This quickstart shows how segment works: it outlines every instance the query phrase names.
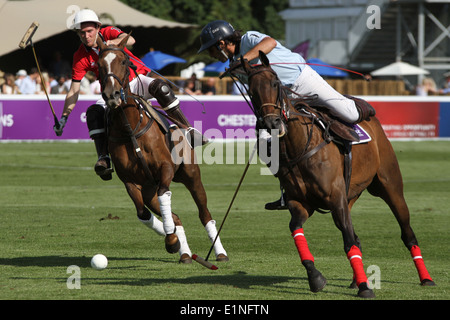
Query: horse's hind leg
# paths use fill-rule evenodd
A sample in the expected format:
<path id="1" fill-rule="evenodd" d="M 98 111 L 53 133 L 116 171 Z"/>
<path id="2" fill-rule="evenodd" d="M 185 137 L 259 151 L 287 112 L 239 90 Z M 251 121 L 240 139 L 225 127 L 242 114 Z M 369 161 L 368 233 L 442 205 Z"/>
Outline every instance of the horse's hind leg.
<path id="1" fill-rule="evenodd" d="M 425 266 L 416 237 L 410 225 L 410 215 L 408 207 L 404 198 L 403 189 L 403 184 L 401 174 L 398 164 L 392 149 L 392 153 L 383 157 L 384 161 L 368 190 L 372 195 L 380 197 L 387 203 L 397 220 L 401 229 L 401 238 L 410 252 L 418 272 L 421 284 L 425 286 L 431 286 L 435 285 Z"/>
<path id="2" fill-rule="evenodd" d="M 311 292 L 317 292 L 323 289 L 326 284 L 326 280 L 320 272 L 316 268 L 314 264 L 314 258 L 309 249 L 303 229 L 303 225 L 312 212 L 308 212 L 298 201 L 290 200 L 288 203 L 289 210 L 291 214 L 291 220 L 289 225 L 291 233 L 302 263 L 306 269 Z"/>
<path id="3" fill-rule="evenodd" d="M 184 170 L 177 176 L 190 192 L 192 197 L 194 200 L 199 211 L 199 217 L 207 233 L 211 243 L 214 243 L 214 249 L 217 261 L 229 261 L 226 250 L 225 250 L 221 242 L 220 236 L 217 236 L 216 221 L 212 219 L 210 212 L 207 206 L 207 197 L 201 178 L 201 174 L 197 165 L 184 165 Z"/>

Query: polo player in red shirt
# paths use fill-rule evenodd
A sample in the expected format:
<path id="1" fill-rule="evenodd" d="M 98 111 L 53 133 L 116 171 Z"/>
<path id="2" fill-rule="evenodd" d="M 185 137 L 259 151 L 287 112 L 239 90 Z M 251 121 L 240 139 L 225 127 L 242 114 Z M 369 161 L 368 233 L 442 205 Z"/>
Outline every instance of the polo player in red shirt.
<path id="1" fill-rule="evenodd" d="M 80 92 L 80 85 L 82 79 L 88 71 L 94 72 L 99 77 L 97 62 L 99 58 L 99 51 L 96 41 L 99 36 L 106 45 L 118 45 L 127 34 L 119 29 L 111 26 L 101 28 L 101 23 L 94 11 L 87 9 L 83 9 L 76 14 L 72 28 L 76 30 L 82 43 L 73 56 L 72 75 L 72 81 L 69 91 L 66 96 L 61 119 L 59 123 L 59 129 L 55 125 L 54 130 L 57 136 L 61 136 L 69 115 L 77 103 Z M 154 97 L 160 105 L 169 115 L 188 127 L 192 139 L 201 139 L 203 144 L 208 142 L 197 130 L 192 127 L 181 110 L 179 101 L 168 84 L 162 80 L 153 78 L 148 76 L 151 70 L 137 57 L 125 48 L 125 52 L 129 55 L 130 59 L 136 70 L 130 70 L 130 91 L 141 96 L 146 100 Z M 104 119 L 106 104 L 102 97 L 87 109 L 86 116 L 90 137 L 94 140 L 98 156 L 98 160 L 94 167 L 96 173 L 104 180 L 110 180 L 113 172 L 107 146 L 107 140 Z M 130 35 L 126 46 L 130 46 L 135 43 L 135 39 Z"/>

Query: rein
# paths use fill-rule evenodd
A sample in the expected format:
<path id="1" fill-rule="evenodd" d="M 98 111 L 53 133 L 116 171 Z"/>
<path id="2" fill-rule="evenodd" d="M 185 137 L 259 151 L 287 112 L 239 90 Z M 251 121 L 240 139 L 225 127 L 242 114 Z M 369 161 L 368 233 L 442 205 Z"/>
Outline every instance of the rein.
<path id="1" fill-rule="evenodd" d="M 121 79 L 112 72 L 105 74 L 102 80 L 102 89 L 106 83 L 107 79 L 111 77 L 117 81 L 121 87 L 120 94 L 122 103 L 119 107 L 121 111 L 121 116 L 127 136 L 126 138 L 117 138 L 111 137 L 108 133 L 108 139 L 111 141 L 121 143 L 125 143 L 131 140 L 132 144 L 137 156 L 141 163 L 146 176 L 149 180 L 153 180 L 151 172 L 139 146 L 137 140 L 148 131 L 153 123 L 153 118 L 149 117 L 149 120 L 143 129 L 139 130 L 144 118 L 143 108 L 139 102 L 140 97 L 131 93 L 129 86 L 129 79 L 130 73 L 129 69 L 132 65 L 128 54 L 122 49 L 114 47 L 109 47 L 99 51 L 99 58 L 104 52 L 111 51 L 118 51 L 123 53 L 125 57 L 124 64 L 126 67 L 125 79 Z M 135 128 L 133 129 L 125 113 L 124 109 L 129 106 L 127 103 L 128 98 L 132 98 L 134 101 L 134 105 L 139 111 L 139 120 Z M 136 73 L 135 69 L 132 70 Z"/>

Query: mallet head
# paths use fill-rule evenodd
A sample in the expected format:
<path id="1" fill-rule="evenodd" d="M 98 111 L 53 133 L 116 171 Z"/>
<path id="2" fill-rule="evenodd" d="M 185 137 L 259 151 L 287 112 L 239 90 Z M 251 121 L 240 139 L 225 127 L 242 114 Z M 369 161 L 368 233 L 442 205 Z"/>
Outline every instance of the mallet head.
<path id="1" fill-rule="evenodd" d="M 33 22 L 26 32 L 24 36 L 21 41 L 20 40 L 19 46 L 21 49 L 25 49 L 29 42 L 31 42 L 31 39 L 34 34 L 36 31 L 39 25 L 39 23 L 35 21 L 36 22 Z"/>
<path id="2" fill-rule="evenodd" d="M 218 268 L 218 267 L 202 258 L 195 254 L 193 254 L 192 257 L 194 260 L 207 268 L 213 270 L 217 270 Z"/>

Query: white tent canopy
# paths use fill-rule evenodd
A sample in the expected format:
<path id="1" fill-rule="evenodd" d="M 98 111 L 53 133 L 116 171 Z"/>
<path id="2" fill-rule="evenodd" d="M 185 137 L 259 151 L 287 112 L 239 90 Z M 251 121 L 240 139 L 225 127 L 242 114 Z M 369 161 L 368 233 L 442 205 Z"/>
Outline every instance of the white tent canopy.
<path id="1" fill-rule="evenodd" d="M 372 72 L 371 73 L 372 76 L 400 76 L 419 75 L 424 75 L 430 73 L 426 70 L 415 66 L 401 61 L 398 61 L 383 67 Z"/>
<path id="2" fill-rule="evenodd" d="M 0 47 L 0 56 L 4 55 L 18 49 L 18 44 L 33 21 L 39 22 L 39 27 L 33 38 L 33 42 L 39 41 L 68 30 L 76 12 L 81 9 L 88 8 L 96 12 L 102 22 L 113 23 L 118 26 L 147 27 L 185 28 L 194 27 L 194 25 L 174 22 L 163 20 L 141 12 L 130 7 L 117 0 L 34 0 L 14 1 L 0 0 L 0 30 L 2 30 L 2 44 Z M 102 21 L 103 16 L 110 17 L 109 21 Z"/>

